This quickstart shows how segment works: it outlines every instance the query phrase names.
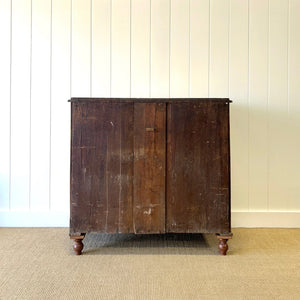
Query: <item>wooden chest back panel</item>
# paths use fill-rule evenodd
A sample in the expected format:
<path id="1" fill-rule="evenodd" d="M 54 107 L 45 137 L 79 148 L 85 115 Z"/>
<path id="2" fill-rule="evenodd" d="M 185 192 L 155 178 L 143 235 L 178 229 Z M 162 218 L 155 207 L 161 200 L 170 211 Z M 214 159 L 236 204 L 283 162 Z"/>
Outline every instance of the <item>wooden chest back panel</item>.
<path id="1" fill-rule="evenodd" d="M 229 208 L 229 182 L 230 178 L 229 169 L 229 144 L 228 133 L 229 127 L 228 112 L 229 104 L 203 103 L 173 103 L 168 106 L 168 124 L 167 169 L 167 232 L 223 232 L 230 231 Z"/>
<path id="2" fill-rule="evenodd" d="M 214 232 L 230 232 L 230 226 L 229 114 L 228 99 L 200 101 L 194 98 L 190 101 L 158 99 L 114 99 L 107 101 L 83 99 L 72 102 L 71 155 L 71 202 L 70 235 L 75 236 L 83 232 L 94 231 L 112 233 Z"/>
<path id="3" fill-rule="evenodd" d="M 71 209 L 70 228 L 73 233 L 96 231 L 111 233 L 116 232 L 133 232 L 132 215 L 132 209 L 133 189 L 132 185 L 133 175 L 133 103 L 90 103 L 72 103 L 72 117 L 71 190 Z"/>

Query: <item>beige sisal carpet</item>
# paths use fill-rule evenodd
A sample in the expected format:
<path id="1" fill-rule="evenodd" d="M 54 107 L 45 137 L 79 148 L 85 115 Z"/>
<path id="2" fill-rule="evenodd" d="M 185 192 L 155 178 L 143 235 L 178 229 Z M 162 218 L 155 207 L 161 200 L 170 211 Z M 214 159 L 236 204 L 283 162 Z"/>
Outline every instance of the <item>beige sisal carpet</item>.
<path id="1" fill-rule="evenodd" d="M 131 235 L 121 236 L 94 234 L 87 235 L 85 239 L 85 253 L 81 256 L 73 256 L 72 243 L 68 237 L 68 228 L 46 228 L 42 229 L 32 228 L 0 228 L 1 243 L 0 256 L 0 299 L 121 299 L 227 299 L 300 299 L 300 229 L 235 229 L 233 240 L 229 242 L 228 255 L 224 257 L 217 255 L 217 240 L 214 235 L 170 236 L 135 236 Z"/>

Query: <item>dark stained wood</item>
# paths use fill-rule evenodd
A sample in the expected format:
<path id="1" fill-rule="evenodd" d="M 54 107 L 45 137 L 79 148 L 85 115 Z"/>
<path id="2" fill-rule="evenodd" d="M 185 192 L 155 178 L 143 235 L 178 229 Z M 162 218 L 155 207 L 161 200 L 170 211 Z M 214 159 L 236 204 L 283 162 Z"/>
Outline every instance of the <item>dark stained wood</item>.
<path id="1" fill-rule="evenodd" d="M 81 255 L 82 253 L 83 248 L 84 246 L 82 242 L 82 239 L 74 239 L 73 250 L 74 250 L 76 255 Z"/>
<path id="2" fill-rule="evenodd" d="M 173 103 L 168 105 L 168 135 L 167 158 L 167 232 L 193 232 L 197 233 L 216 232 L 230 232 L 230 216 L 229 203 L 230 199 L 229 146 L 228 135 L 229 131 L 228 112 L 229 104 L 201 102 L 203 103 Z"/>
<path id="3" fill-rule="evenodd" d="M 135 103 L 134 106 L 134 185 L 134 199 L 133 220 L 135 233 L 161 233 L 165 232 L 165 168 L 166 130 L 166 103 Z"/>
<path id="4" fill-rule="evenodd" d="M 229 105 L 231 101 L 227 98 L 207 99 L 163 99 L 153 98 L 149 99 L 111 98 L 72 98 L 70 102 L 72 115 L 71 128 L 70 232 L 70 237 L 75 239 L 74 250 L 80 254 L 84 234 L 88 232 L 123 233 L 161 233 L 165 232 L 192 233 L 218 233 L 220 254 L 226 254 L 228 248 L 227 241 L 231 237 L 230 216 L 230 174 L 229 131 Z"/>
<path id="5" fill-rule="evenodd" d="M 71 155 L 71 203 L 70 236 L 82 232 L 98 231 L 110 233 L 117 232 L 132 232 L 132 206 L 133 142 L 133 103 L 127 103 L 72 103 L 72 132 Z"/>
<path id="6" fill-rule="evenodd" d="M 219 248 L 219 253 L 222 255 L 226 255 L 226 254 L 228 250 L 228 245 L 227 243 L 228 239 L 232 239 L 232 234 L 230 233 L 231 234 L 223 235 L 217 234 L 217 237 L 219 241 L 218 250 Z"/>
<path id="7" fill-rule="evenodd" d="M 216 103 L 231 103 L 232 101 L 228 98 L 81 98 L 75 97 L 77 98 L 72 98 L 68 101 L 71 102 L 103 102 L 101 103 L 106 102 L 113 103 L 111 102 L 132 103 L 182 103 L 186 102 L 188 103 L 195 102 L 199 103 L 203 102 Z"/>

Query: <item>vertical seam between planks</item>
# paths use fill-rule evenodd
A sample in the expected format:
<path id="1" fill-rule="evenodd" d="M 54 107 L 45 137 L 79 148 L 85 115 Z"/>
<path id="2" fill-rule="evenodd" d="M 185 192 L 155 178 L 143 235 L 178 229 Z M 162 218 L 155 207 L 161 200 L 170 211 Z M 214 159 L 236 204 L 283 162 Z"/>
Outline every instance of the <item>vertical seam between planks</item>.
<path id="1" fill-rule="evenodd" d="M 31 170 L 31 164 L 32 138 L 32 131 L 31 133 L 32 127 L 32 0 L 31 0 L 30 17 L 30 65 L 30 71 L 29 98 L 29 181 L 28 204 L 29 212 L 31 209 L 31 175 L 32 177 Z"/>
<path id="2" fill-rule="evenodd" d="M 248 89 L 247 93 L 248 99 L 248 110 L 247 108 L 248 122 L 248 211 L 250 211 L 250 187 L 249 189 L 250 183 L 250 153 L 249 149 L 250 145 L 250 103 L 251 105 L 250 96 L 250 0 L 248 0 Z"/>
<path id="3" fill-rule="evenodd" d="M 169 112 L 170 106 L 168 102 L 166 103 L 165 104 L 165 139 L 166 143 L 165 144 L 165 204 L 165 226 L 164 230 L 166 234 L 167 232 L 167 212 L 168 194 L 168 187 L 167 189 L 168 183 L 168 148 L 169 144 L 168 141 L 169 137 L 168 132 L 168 126 Z"/>
<path id="4" fill-rule="evenodd" d="M 121 232 L 120 227 L 120 223 L 121 209 L 121 205 L 122 187 L 122 164 L 121 166 L 122 160 L 122 130 L 121 132 L 122 124 L 122 116 L 121 114 L 121 118 L 119 126 L 119 134 L 120 154 L 119 172 L 120 173 L 119 182 L 119 213 L 118 228 L 118 232 Z M 122 112 L 121 107 L 121 103 L 119 103 L 119 112 Z"/>
<path id="5" fill-rule="evenodd" d="M 51 179 L 52 171 L 51 167 L 52 159 L 51 161 L 52 153 L 51 149 L 52 147 L 52 99 L 52 45 L 53 39 L 52 34 L 52 30 L 53 22 L 52 24 L 53 10 L 53 1 L 51 0 L 50 5 L 50 63 L 50 88 L 49 86 L 50 98 L 49 108 L 50 110 L 49 114 L 50 124 L 49 133 L 50 137 L 49 138 L 49 199 L 48 208 L 50 212 L 51 210 L 51 183 L 52 183 Z"/>
<path id="6" fill-rule="evenodd" d="M 131 182 L 132 204 L 131 208 L 132 212 L 132 228 L 134 233 L 136 233 L 135 222 L 134 206 L 135 202 L 135 197 L 134 184 L 135 176 L 134 178 L 135 162 L 135 102 L 132 102 L 132 115 L 133 123 L 132 127 L 133 135 L 133 153 L 132 162 L 133 160 L 132 167 L 132 177 Z"/>
<path id="7" fill-rule="evenodd" d="M 12 122 L 12 97 L 12 0 L 10 0 L 10 77 L 9 96 L 9 102 L 10 100 L 9 109 L 9 201 L 8 206 L 9 212 L 11 209 L 11 144 Z"/>

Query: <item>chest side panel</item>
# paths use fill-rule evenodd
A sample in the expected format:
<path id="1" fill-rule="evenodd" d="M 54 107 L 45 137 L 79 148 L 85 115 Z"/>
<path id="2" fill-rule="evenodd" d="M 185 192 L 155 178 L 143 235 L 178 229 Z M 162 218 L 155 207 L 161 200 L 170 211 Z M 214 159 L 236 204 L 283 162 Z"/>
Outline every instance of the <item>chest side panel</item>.
<path id="1" fill-rule="evenodd" d="M 72 106 L 71 149 L 71 173 L 70 234 L 94 231 L 111 233 L 116 232 L 133 232 L 132 215 L 133 187 L 133 103 L 104 103 L 74 102 Z"/>
<path id="2" fill-rule="evenodd" d="M 203 103 L 173 103 L 168 106 L 168 122 L 167 165 L 167 204 L 166 213 L 167 217 L 166 228 L 167 232 L 230 232 L 230 181 L 229 140 L 229 105 L 224 103 Z"/>

